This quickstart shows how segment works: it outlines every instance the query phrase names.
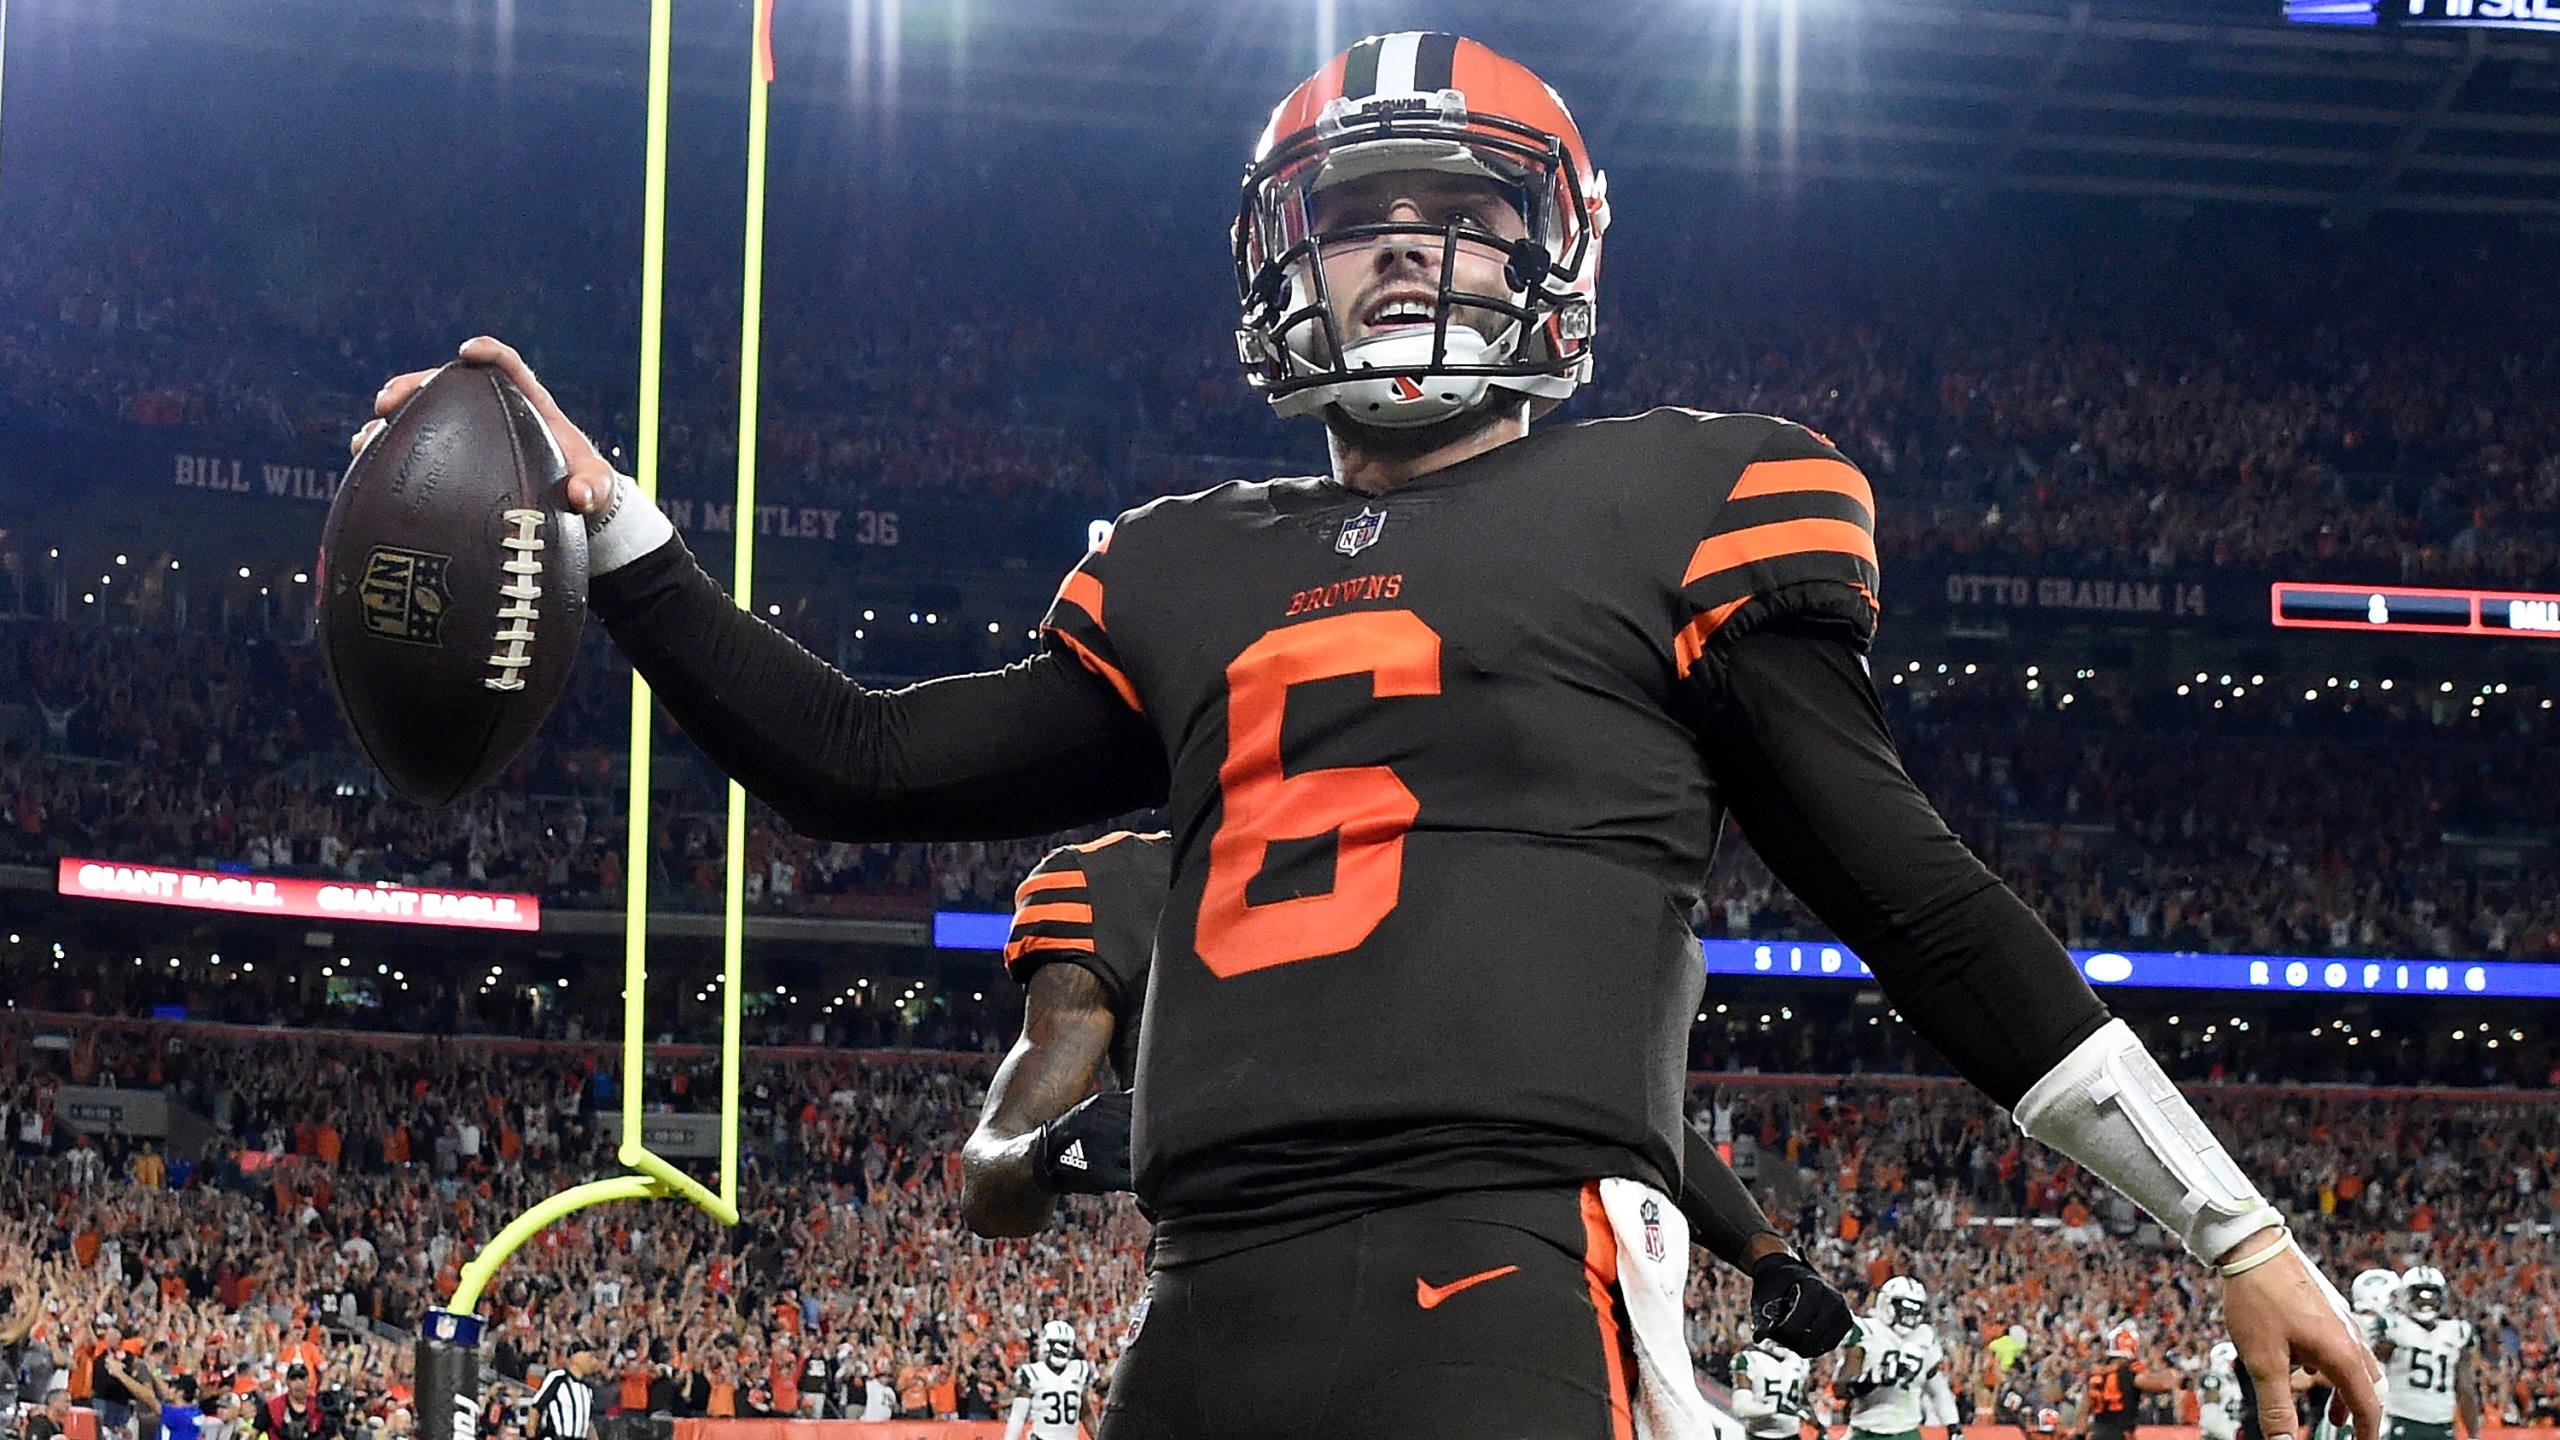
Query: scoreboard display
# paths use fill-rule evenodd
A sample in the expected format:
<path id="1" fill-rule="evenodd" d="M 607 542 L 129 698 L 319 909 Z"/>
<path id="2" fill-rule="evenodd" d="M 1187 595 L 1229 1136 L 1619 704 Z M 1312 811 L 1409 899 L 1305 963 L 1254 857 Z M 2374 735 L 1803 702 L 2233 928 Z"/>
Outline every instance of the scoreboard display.
<path id="1" fill-rule="evenodd" d="M 2271 621 L 2279 628 L 2313 628 L 2560 639 L 2560 595 L 2390 586 L 2350 586 L 2301 582 L 2279 582 L 2271 586 Z"/>
<path id="2" fill-rule="evenodd" d="M 2285 0 L 2285 18 L 2296 23 L 2396 28 L 2501 28 L 2560 32 L 2560 0 Z"/>

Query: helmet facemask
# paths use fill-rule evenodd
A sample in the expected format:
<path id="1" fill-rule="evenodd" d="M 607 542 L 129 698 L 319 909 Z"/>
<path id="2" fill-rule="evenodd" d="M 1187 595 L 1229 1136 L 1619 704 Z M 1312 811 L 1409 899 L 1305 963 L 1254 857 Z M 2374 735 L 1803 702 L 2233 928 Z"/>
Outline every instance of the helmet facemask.
<path id="1" fill-rule="evenodd" d="M 1563 400 L 1588 373 L 1592 317 L 1588 272 L 1596 267 L 1595 208 L 1558 138 L 1496 116 L 1469 116 L 1459 91 L 1329 102 L 1314 127 L 1281 143 L 1248 171 L 1235 233 L 1235 257 L 1243 313 L 1238 356 L 1280 415 L 1332 412 L 1355 424 L 1390 430 L 1418 430 L 1500 402 L 1495 390 L 1547 407 Z M 1415 281 L 1432 292 L 1430 322 L 1348 339 L 1324 261 L 1349 246 L 1368 251 L 1382 246 L 1408 248 L 1422 260 Z M 1497 219 L 1454 212 L 1435 224 L 1379 213 L 1328 216 L 1327 192 L 1413 171 L 1489 188 L 1501 196 L 1509 215 Z M 1462 288 L 1460 255 L 1501 260 L 1503 292 Z"/>

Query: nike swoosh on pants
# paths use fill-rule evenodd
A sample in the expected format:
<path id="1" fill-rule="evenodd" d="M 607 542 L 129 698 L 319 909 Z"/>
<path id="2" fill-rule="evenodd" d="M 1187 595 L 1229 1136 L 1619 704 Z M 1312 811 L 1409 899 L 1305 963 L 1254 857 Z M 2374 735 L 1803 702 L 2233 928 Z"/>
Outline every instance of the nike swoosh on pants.
<path id="1" fill-rule="evenodd" d="M 1433 1286 L 1420 1277 L 1416 1278 L 1416 1300 L 1420 1308 L 1427 1310 L 1434 1309 L 1453 1296 L 1472 1287 L 1505 1277 L 1518 1271 L 1518 1265 L 1507 1265 L 1460 1278 L 1442 1286 Z"/>

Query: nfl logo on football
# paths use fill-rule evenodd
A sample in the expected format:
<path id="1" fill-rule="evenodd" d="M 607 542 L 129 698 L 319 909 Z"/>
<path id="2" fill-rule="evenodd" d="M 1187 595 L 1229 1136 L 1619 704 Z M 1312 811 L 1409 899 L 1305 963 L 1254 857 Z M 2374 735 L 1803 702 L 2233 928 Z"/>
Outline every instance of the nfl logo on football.
<path id="1" fill-rule="evenodd" d="M 1338 553 L 1347 557 L 1359 554 L 1379 539 L 1386 516 L 1385 512 L 1364 507 L 1358 514 L 1345 520 L 1337 538 L 1335 547 Z"/>

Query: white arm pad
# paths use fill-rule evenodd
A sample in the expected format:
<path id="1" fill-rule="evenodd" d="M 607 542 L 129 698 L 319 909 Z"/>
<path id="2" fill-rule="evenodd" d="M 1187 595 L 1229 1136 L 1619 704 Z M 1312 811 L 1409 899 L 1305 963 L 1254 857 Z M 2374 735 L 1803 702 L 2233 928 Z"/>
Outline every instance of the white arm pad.
<path id="1" fill-rule="evenodd" d="M 601 575 L 646 555 L 663 545 L 675 532 L 671 521 L 630 477 L 615 473 L 610 499 L 604 515 L 587 519 L 589 576 Z"/>
<path id="2" fill-rule="evenodd" d="M 1733 1388 L 1731 1396 L 1733 1414 L 1739 1419 L 1748 1420 L 1766 1417 L 1776 1412 L 1776 1405 L 1746 1382 Z"/>
<path id="3" fill-rule="evenodd" d="M 1932 1373 L 1922 1392 L 1923 1424 L 1954 1426 L 1958 1420 L 1958 1411 L 1950 1380 L 1944 1370 L 1940 1369 Z"/>
<path id="4" fill-rule="evenodd" d="M 2247 1236 L 2283 1222 L 2120 1018 L 2092 1034 L 2030 1089 L 2012 1112 L 2023 1133 L 2051 1146 L 2103 1177 L 2181 1237 L 2190 1253 L 2210 1264 Z"/>

